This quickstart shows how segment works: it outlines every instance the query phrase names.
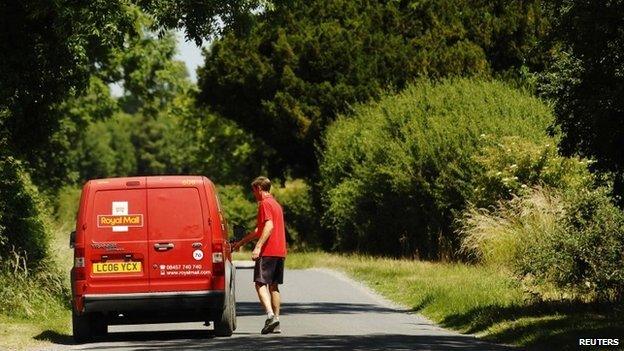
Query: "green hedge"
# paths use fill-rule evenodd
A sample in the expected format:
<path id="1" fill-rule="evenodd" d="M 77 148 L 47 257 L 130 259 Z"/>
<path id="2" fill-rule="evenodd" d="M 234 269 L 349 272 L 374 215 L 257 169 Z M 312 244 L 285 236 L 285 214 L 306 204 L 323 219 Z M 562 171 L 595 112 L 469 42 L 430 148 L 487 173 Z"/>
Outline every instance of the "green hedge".
<path id="1" fill-rule="evenodd" d="M 293 180 L 286 180 L 283 186 L 278 183 L 273 186 L 271 191 L 283 208 L 288 239 L 290 246 L 300 250 L 315 249 L 320 248 L 320 236 L 321 228 L 319 219 L 320 215 L 318 210 L 314 207 L 312 199 L 311 188 L 303 179 L 295 179 Z"/>
<path id="2" fill-rule="evenodd" d="M 534 286 L 553 285 L 560 291 L 590 300 L 601 301 L 624 301 L 624 212 L 614 204 L 608 188 L 599 188 L 595 190 L 584 190 L 569 194 L 563 198 L 564 210 L 558 221 L 558 230 L 542 232 L 541 239 L 532 244 L 525 246 L 519 257 L 516 270 L 522 277 L 529 278 Z"/>
<path id="3" fill-rule="evenodd" d="M 328 130 L 324 138 L 324 146 L 320 168 L 323 200 L 325 208 L 324 223 L 331 230 L 336 248 L 397 256 L 410 256 L 431 259 L 452 255 L 459 246 L 459 240 L 453 233 L 453 223 L 456 216 L 475 195 L 477 177 L 485 172 L 477 159 L 484 135 L 496 139 L 514 135 L 538 143 L 548 140 L 545 131 L 553 119 L 550 109 L 539 100 L 502 83 L 464 79 L 455 79 L 439 82 L 421 81 L 397 95 L 388 96 L 377 102 L 356 107 L 354 115 L 340 117 Z"/>
<path id="4" fill-rule="evenodd" d="M 46 223 L 43 207 L 43 197 L 32 183 L 29 176 L 20 161 L 9 155 L 3 145 L 0 142 L 0 262 L 17 259 L 28 269 L 38 266 L 47 256 L 48 244 L 50 235 Z"/>
<path id="5" fill-rule="evenodd" d="M 231 228 L 235 225 L 240 225 L 245 226 L 248 231 L 255 228 L 256 222 L 257 206 L 250 190 L 248 190 L 239 185 L 226 185 L 224 186 L 218 186 L 219 199 L 227 220 Z"/>
<path id="6" fill-rule="evenodd" d="M 545 188 L 531 189 L 526 193 L 509 201 L 503 201 L 494 209 L 470 209 L 463 218 L 464 248 L 477 253 L 479 260 L 489 266 L 494 266 L 516 275 L 526 289 L 545 299 L 582 299 L 586 301 L 622 301 L 624 295 L 624 213 L 613 204 L 608 188 L 600 187 L 596 189 L 585 188 L 574 191 L 563 191 Z"/>

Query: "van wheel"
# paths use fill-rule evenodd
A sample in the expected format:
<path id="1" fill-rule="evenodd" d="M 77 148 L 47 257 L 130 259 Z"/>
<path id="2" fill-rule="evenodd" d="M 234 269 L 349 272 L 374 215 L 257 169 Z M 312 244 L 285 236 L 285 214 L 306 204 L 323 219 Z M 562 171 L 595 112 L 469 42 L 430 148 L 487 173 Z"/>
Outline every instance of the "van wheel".
<path id="1" fill-rule="evenodd" d="M 217 336 L 231 336 L 236 328 L 236 311 L 234 291 L 233 280 L 231 280 L 231 285 L 226 291 L 225 301 L 223 310 L 221 312 L 221 316 L 216 319 L 214 325 L 214 334 Z"/>
<path id="2" fill-rule="evenodd" d="M 85 313 L 85 314 L 80 315 L 72 309 L 72 324 L 73 336 L 74 340 L 78 343 L 84 343 L 89 341 L 93 339 L 92 328 L 92 320 L 91 315 Z"/>
<path id="3" fill-rule="evenodd" d="M 218 320 L 215 320 L 214 328 L 214 332 L 216 336 L 228 337 L 232 335 L 235 328 L 234 324 L 234 320 L 233 311 L 231 304 L 231 297 L 227 296 L 228 303 L 224 307 L 221 313 L 221 318 L 218 318 Z"/>
<path id="4" fill-rule="evenodd" d="M 236 302 L 236 295 L 235 282 L 235 278 L 236 268 L 233 268 L 232 271 L 231 285 L 231 289 L 230 293 L 232 298 L 231 305 L 232 310 L 233 326 L 233 330 L 237 330 L 237 323 Z"/>

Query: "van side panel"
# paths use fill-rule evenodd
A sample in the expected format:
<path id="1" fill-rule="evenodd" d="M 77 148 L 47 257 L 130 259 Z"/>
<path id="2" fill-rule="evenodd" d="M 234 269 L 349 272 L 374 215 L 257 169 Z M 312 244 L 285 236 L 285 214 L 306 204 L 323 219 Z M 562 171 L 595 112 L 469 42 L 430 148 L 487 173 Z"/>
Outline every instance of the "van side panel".
<path id="1" fill-rule="evenodd" d="M 87 213 L 88 220 L 85 238 L 85 265 L 87 269 L 88 279 L 86 294 L 114 294 L 144 292 L 149 292 L 149 281 L 147 255 L 147 223 L 146 189 L 124 189 L 96 190 L 89 201 L 91 206 Z"/>
<path id="2" fill-rule="evenodd" d="M 150 286 L 150 292 L 190 291 L 209 290 L 212 276 L 211 256 L 209 211 L 204 194 L 194 185 L 180 187 L 169 187 L 151 188 L 147 189 L 148 209 L 148 238 Z"/>
<path id="3" fill-rule="evenodd" d="M 87 182 L 82 189 L 76 220 L 75 232 L 76 232 L 74 245 L 73 260 L 74 264 L 71 269 L 70 274 L 71 288 L 74 300 L 76 310 L 81 310 L 83 306 L 82 295 L 84 295 L 85 282 L 84 278 L 77 278 L 76 272 L 78 268 L 75 267 L 77 256 L 77 251 L 83 251 L 85 246 L 85 230 L 87 227 L 87 217 L 86 219 L 87 205 L 90 194 L 90 182 Z"/>

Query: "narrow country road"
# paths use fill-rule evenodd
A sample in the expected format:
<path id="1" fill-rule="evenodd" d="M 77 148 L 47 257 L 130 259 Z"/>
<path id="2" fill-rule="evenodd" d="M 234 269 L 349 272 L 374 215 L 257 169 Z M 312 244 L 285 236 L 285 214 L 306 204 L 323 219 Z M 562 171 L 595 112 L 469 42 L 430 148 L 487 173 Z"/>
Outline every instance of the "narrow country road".
<path id="1" fill-rule="evenodd" d="M 333 350 L 337 349 L 358 350 L 507 350 L 512 348 L 486 343 L 473 337 L 450 332 L 434 325 L 418 315 L 406 312 L 370 292 L 359 284 L 334 271 L 313 269 L 307 270 L 288 270 L 285 274 L 285 283 L 281 288 L 283 300 L 281 321 L 283 334 L 260 335 L 260 331 L 265 319 L 252 286 L 253 269 L 243 263 L 237 270 L 237 296 L 238 328 L 231 338 L 214 338 L 201 323 L 190 323 L 126 326 L 110 326 L 107 340 L 95 343 L 70 346 L 77 350 L 245 350 L 293 350 L 318 349 Z"/>

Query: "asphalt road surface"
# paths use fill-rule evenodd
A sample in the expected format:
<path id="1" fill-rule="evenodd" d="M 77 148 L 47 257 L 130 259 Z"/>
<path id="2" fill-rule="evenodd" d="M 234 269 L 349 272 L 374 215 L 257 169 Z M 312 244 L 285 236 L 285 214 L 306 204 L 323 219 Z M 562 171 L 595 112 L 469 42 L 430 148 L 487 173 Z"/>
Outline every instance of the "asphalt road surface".
<path id="1" fill-rule="evenodd" d="M 266 317 L 258 302 L 252 283 L 253 268 L 239 267 L 237 271 L 237 299 L 238 327 L 233 336 L 229 338 L 212 337 L 208 329 L 201 323 L 158 324 L 125 326 L 110 326 L 108 339 L 95 343 L 80 345 L 62 345 L 63 349 L 70 348 L 78 350 L 236 350 L 340 350 L 511 350 L 507 347 L 486 343 L 468 335 L 462 335 L 442 329 L 417 314 L 410 313 L 372 293 L 361 285 L 336 272 L 316 269 L 304 270 L 286 270 L 285 275 L 285 284 L 281 286 L 282 297 L 281 334 L 260 335 L 260 331 Z"/>

